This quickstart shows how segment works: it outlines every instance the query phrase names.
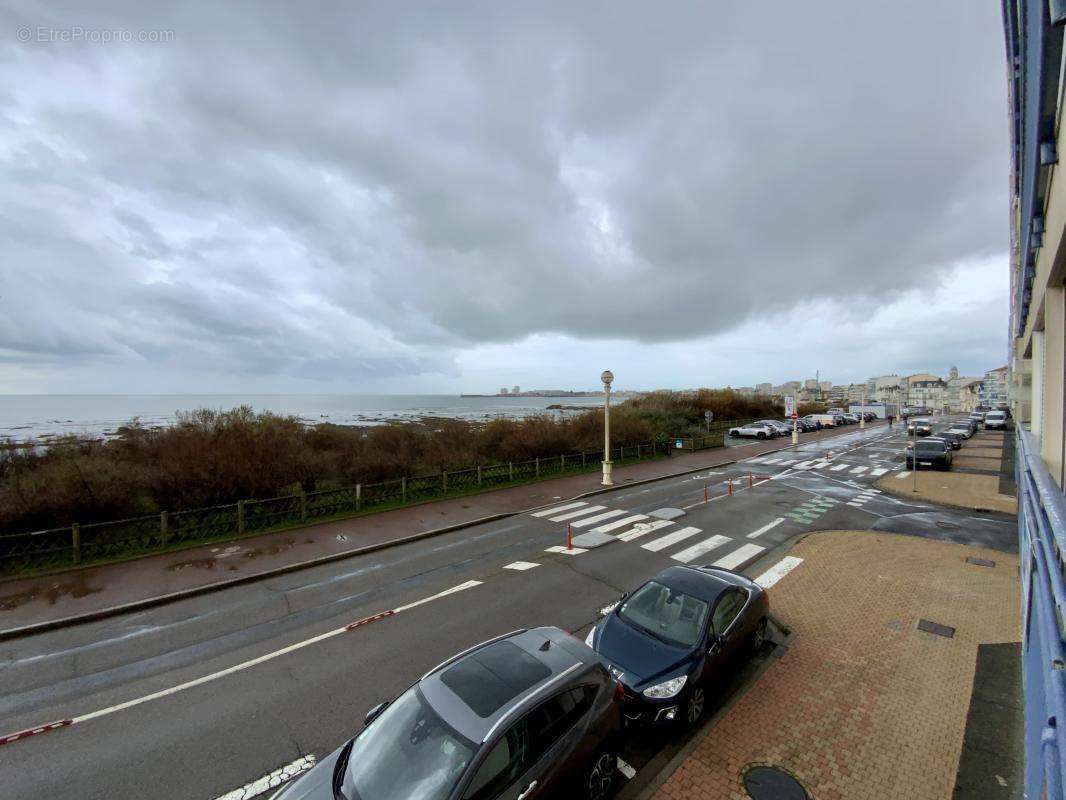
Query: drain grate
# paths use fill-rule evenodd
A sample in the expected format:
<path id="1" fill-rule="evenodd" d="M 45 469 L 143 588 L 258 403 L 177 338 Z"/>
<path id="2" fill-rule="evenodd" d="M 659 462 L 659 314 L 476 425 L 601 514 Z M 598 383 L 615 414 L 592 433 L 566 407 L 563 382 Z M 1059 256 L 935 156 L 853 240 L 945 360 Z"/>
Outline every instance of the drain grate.
<path id="1" fill-rule="evenodd" d="M 809 795 L 800 783 L 791 775 L 776 767 L 759 766 L 750 768 L 745 774 L 743 780 L 745 789 L 752 800 L 809 800 Z"/>
<path id="2" fill-rule="evenodd" d="M 955 628 L 947 626 L 925 619 L 921 619 L 918 624 L 918 629 L 929 633 L 948 638 L 954 638 Z"/>
<path id="3" fill-rule="evenodd" d="M 966 563 L 984 567 L 995 567 L 996 562 L 991 560 L 974 557 L 967 557 Z"/>

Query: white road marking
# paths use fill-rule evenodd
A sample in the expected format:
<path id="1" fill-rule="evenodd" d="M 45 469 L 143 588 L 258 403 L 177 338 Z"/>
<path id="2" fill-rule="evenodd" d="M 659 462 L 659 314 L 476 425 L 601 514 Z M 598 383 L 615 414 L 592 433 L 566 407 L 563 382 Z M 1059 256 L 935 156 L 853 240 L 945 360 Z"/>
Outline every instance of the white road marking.
<path id="1" fill-rule="evenodd" d="M 764 589 L 770 589 L 776 582 L 790 573 L 803 563 L 803 559 L 792 556 L 787 556 L 779 561 L 755 579 L 755 582 Z"/>
<path id="2" fill-rule="evenodd" d="M 855 475 L 861 474 L 867 471 L 868 467 L 864 466 L 857 466 L 851 470 L 851 474 L 857 474 Z"/>
<path id="3" fill-rule="evenodd" d="M 72 718 L 72 725 L 98 718 L 154 700 L 176 694 L 180 692 L 230 675 L 350 631 L 351 626 L 343 626 L 326 632 L 263 655 L 184 683 L 121 703 Z M 397 614 L 428 602 L 481 585 L 481 582 L 472 580 L 420 600 L 383 613 L 389 615 Z"/>
<path id="4" fill-rule="evenodd" d="M 313 767 L 317 761 L 313 754 L 308 754 L 258 779 L 218 797 L 217 800 L 249 800 L 279 786 Z"/>
<path id="5" fill-rule="evenodd" d="M 811 460 L 807 460 L 809 461 L 804 461 L 796 465 L 796 469 L 806 469 L 811 467 L 816 461 Z"/>
<path id="6" fill-rule="evenodd" d="M 710 538 L 696 544 L 683 550 L 672 556 L 673 559 L 684 563 L 688 563 L 705 554 L 731 541 L 730 537 L 719 535 L 715 535 Z"/>
<path id="7" fill-rule="evenodd" d="M 593 532 L 604 533 L 647 519 L 646 515 L 638 514 L 620 519 L 593 529 Z"/>
<path id="8" fill-rule="evenodd" d="M 845 463 L 841 463 L 831 468 L 831 471 L 840 471 L 846 469 L 849 465 Z"/>
<path id="9" fill-rule="evenodd" d="M 715 562 L 713 566 L 729 569 L 734 569 L 740 565 L 764 551 L 765 548 L 755 544 L 750 543 L 744 545 L 731 553 Z"/>
<path id="10" fill-rule="evenodd" d="M 814 469 L 820 469 L 825 467 L 829 465 L 829 461 L 824 459 L 815 462 L 811 468 Z"/>
<path id="11" fill-rule="evenodd" d="M 656 552 L 686 539 L 701 532 L 700 528 L 690 527 L 686 527 L 673 532 L 647 543 L 641 546 L 645 549 Z"/>
<path id="12" fill-rule="evenodd" d="M 558 553 L 568 555 L 578 555 L 587 552 L 587 549 L 580 548 L 576 547 L 568 549 L 567 546 L 559 545 L 557 546 L 553 546 L 545 549 L 545 552 Z"/>
<path id="13" fill-rule="evenodd" d="M 613 510 L 582 519 L 572 523 L 572 527 L 580 528 L 610 519 L 628 513 L 626 510 Z"/>
<path id="14" fill-rule="evenodd" d="M 880 476 L 886 474 L 889 470 L 886 468 L 882 468 L 878 467 L 880 468 L 875 468 L 871 471 L 871 475 L 876 476 Z"/>
<path id="15" fill-rule="evenodd" d="M 898 478 L 904 478 L 910 475 L 910 471 L 904 470 L 899 472 L 896 476 Z"/>
<path id="16" fill-rule="evenodd" d="M 783 459 L 779 458 L 775 458 L 771 459 L 767 459 L 761 463 L 772 464 L 776 464 L 780 463 Z"/>
<path id="17" fill-rule="evenodd" d="M 503 568 L 518 571 L 523 571 L 535 568 L 539 566 L 539 564 L 534 562 L 516 561 L 503 567 Z"/>
<path id="18" fill-rule="evenodd" d="M 569 512 L 556 516 L 550 518 L 550 521 L 557 522 L 569 520 L 604 510 L 606 506 L 589 506 L 585 508 Z"/>
<path id="19" fill-rule="evenodd" d="M 544 517 L 559 513 L 568 510 L 588 505 L 588 502 L 581 501 L 555 507 L 532 513 L 531 516 L 538 517 Z"/>
<path id="20" fill-rule="evenodd" d="M 632 780 L 636 773 L 636 770 L 629 764 L 619 757 L 617 759 L 617 769 L 623 774 L 627 780 Z"/>
<path id="21" fill-rule="evenodd" d="M 783 466 L 790 466 L 797 463 L 797 460 L 793 459 L 794 460 L 786 460 L 781 462 L 782 467 Z"/>
<path id="22" fill-rule="evenodd" d="M 749 463 L 767 463 L 768 460 L 764 457 L 755 457 L 757 458 L 748 459 Z"/>
<path id="23" fill-rule="evenodd" d="M 854 507 L 862 508 L 862 504 L 861 503 L 850 501 L 846 504 Z"/>
<path id="24" fill-rule="evenodd" d="M 638 523 L 635 527 L 630 530 L 618 535 L 617 538 L 622 541 L 631 541 L 648 533 L 673 524 L 670 520 L 658 520 L 652 522 Z"/>
<path id="25" fill-rule="evenodd" d="M 771 522 L 748 534 L 746 538 L 755 538 L 770 530 L 785 521 L 784 517 L 775 519 Z"/>

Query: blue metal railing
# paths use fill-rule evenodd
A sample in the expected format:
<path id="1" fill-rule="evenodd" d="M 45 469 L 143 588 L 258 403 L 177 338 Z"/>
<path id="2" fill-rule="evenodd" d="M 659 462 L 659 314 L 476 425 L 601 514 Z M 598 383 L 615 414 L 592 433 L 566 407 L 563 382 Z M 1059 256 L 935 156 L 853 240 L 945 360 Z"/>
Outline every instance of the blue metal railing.
<path id="1" fill-rule="evenodd" d="M 1066 616 L 1066 588 L 1063 553 L 1066 548 L 1066 497 L 1052 479 L 1040 457 L 1037 444 L 1029 432 L 1018 426 L 1016 437 L 1016 474 L 1018 490 L 1018 514 L 1022 599 L 1025 726 L 1025 798 L 1062 800 L 1066 777 L 1064 771 L 1062 729 L 1066 724 L 1066 658 L 1064 654 L 1064 620 Z"/>

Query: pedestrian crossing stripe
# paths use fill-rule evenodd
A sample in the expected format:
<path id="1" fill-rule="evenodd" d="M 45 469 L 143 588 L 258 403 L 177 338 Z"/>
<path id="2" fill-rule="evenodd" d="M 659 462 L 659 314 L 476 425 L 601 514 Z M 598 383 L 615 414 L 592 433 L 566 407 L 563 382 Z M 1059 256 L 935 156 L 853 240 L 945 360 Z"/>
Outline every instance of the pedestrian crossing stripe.
<path id="1" fill-rule="evenodd" d="M 611 510 L 599 514 L 572 522 L 572 527 L 578 528 L 583 527 L 601 522 L 626 514 L 626 510 Z"/>
<path id="2" fill-rule="evenodd" d="M 693 527 L 686 527 L 668 534 L 645 544 L 642 547 L 653 552 L 659 551 L 701 532 L 700 529 Z"/>
<path id="3" fill-rule="evenodd" d="M 639 523 L 629 530 L 617 535 L 617 539 L 628 542 L 656 530 L 672 525 L 673 523 L 668 520 L 655 520 L 657 521 Z"/>
<path id="4" fill-rule="evenodd" d="M 591 532 L 601 533 L 605 533 L 627 526 L 631 526 L 635 523 L 648 519 L 644 514 L 635 514 L 618 520 L 614 520 L 608 523 L 595 528 Z"/>
<path id="5" fill-rule="evenodd" d="M 831 468 L 831 471 L 840 471 L 846 469 L 849 465 L 845 463 L 841 463 Z"/>
<path id="6" fill-rule="evenodd" d="M 715 562 L 713 566 L 720 567 L 726 569 L 735 569 L 765 550 L 762 546 L 748 543 L 737 549 Z"/>
<path id="7" fill-rule="evenodd" d="M 588 503 L 581 501 L 583 502 L 576 502 L 554 507 L 540 511 L 534 512 L 531 515 L 535 517 L 545 517 L 565 511 L 574 509 L 588 505 Z"/>
<path id="8" fill-rule="evenodd" d="M 724 545 L 733 540 L 729 537 L 720 535 L 716 535 L 709 538 L 687 548 L 673 555 L 672 558 L 683 563 L 688 563 L 705 554 Z"/>
<path id="9" fill-rule="evenodd" d="M 604 510 L 607 506 L 589 506 L 575 510 L 566 512 L 560 515 L 548 518 L 550 521 L 555 522 L 570 520 L 582 516 Z"/>

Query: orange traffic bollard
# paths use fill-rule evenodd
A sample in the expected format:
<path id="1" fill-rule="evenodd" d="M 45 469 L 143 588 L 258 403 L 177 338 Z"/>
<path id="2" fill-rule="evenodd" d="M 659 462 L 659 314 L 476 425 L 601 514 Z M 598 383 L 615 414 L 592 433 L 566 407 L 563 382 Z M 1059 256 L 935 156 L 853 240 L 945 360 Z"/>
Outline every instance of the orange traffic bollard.
<path id="1" fill-rule="evenodd" d="M 749 485 L 749 489 L 754 487 L 753 486 L 753 476 L 751 472 L 749 471 L 748 475 Z"/>
<path id="2" fill-rule="evenodd" d="M 705 485 L 704 494 L 704 503 L 709 502 L 709 491 L 708 486 Z"/>
<path id="3" fill-rule="evenodd" d="M 573 550 L 572 539 L 572 531 L 571 524 L 569 521 L 567 524 L 567 550 Z"/>
<path id="4" fill-rule="evenodd" d="M 731 496 L 733 492 L 732 487 L 732 481 L 731 477 L 728 481 L 728 488 L 727 493 L 730 497 Z"/>

